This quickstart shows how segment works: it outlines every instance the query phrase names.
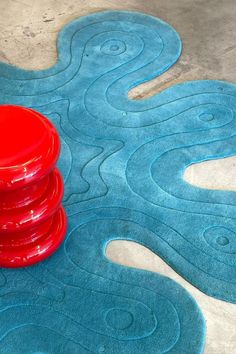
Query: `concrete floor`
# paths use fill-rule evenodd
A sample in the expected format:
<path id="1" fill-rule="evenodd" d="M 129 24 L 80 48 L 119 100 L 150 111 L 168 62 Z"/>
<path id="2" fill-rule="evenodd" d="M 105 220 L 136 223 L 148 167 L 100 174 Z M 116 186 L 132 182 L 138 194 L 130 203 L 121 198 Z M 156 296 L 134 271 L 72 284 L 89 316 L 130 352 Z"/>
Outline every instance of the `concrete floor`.
<path id="1" fill-rule="evenodd" d="M 236 82 L 235 56 L 236 52 L 236 5 L 235 0 L 151 0 L 147 1 L 139 0 L 116 1 L 107 0 L 0 0 L 0 60 L 27 69 L 44 69 L 54 64 L 57 56 L 55 43 L 58 31 L 67 23 L 77 17 L 93 12 L 108 9 L 125 9 L 145 12 L 161 18 L 174 26 L 182 38 L 184 49 L 181 58 L 175 66 L 162 76 L 132 90 L 130 97 L 138 99 L 152 95 L 166 87 L 182 81 L 197 79 L 218 79 Z M 107 252 L 108 257 L 119 263 L 162 273 L 176 280 L 185 287 L 195 297 L 203 311 L 207 322 L 207 336 L 205 354 L 236 354 L 236 306 L 210 298 L 189 284 L 178 275 L 157 256 L 140 245 L 125 241 L 115 241 L 109 245 Z M 203 163 L 188 168 L 184 177 L 191 183 L 208 188 L 236 190 L 236 157 Z"/>

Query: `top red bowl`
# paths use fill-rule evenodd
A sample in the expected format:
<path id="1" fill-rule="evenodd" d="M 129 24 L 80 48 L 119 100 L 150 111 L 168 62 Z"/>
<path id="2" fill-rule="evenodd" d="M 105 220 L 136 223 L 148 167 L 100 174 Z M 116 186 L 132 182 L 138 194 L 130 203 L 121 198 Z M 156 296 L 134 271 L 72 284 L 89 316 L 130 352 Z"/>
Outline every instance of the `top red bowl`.
<path id="1" fill-rule="evenodd" d="M 54 167 L 60 154 L 60 142 L 58 134 L 54 126 L 41 114 L 30 109 L 22 107 L 10 105 L 2 105 L 0 108 L 0 191 L 8 191 L 20 188 L 36 181 L 50 172 Z"/>

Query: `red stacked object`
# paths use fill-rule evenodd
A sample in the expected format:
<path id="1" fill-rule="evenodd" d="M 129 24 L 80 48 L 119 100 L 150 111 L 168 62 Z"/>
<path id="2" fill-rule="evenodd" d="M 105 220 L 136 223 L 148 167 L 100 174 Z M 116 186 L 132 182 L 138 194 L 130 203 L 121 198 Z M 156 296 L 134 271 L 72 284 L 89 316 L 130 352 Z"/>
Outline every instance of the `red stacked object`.
<path id="1" fill-rule="evenodd" d="M 3 105 L 0 109 L 0 267 L 19 267 L 31 265 L 44 259 L 50 255 L 59 247 L 65 236 L 67 223 L 65 212 L 61 204 L 64 189 L 61 174 L 55 166 L 60 152 L 60 140 L 56 130 L 49 120 L 39 113 L 30 109 L 17 106 Z"/>

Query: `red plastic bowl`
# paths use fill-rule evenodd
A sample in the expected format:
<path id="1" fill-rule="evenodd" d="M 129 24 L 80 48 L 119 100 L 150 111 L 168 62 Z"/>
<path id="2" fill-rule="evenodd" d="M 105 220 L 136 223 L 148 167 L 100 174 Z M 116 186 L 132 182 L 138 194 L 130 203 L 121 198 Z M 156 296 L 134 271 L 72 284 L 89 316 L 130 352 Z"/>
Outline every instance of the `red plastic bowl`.
<path id="1" fill-rule="evenodd" d="M 54 167 L 59 156 L 60 150 L 60 142 L 58 133 L 52 123 L 41 114 L 30 109 L 18 106 L 2 105 L 0 108 L 0 190 L 4 191 L 16 189 L 35 182 L 43 176 L 47 175 Z"/>

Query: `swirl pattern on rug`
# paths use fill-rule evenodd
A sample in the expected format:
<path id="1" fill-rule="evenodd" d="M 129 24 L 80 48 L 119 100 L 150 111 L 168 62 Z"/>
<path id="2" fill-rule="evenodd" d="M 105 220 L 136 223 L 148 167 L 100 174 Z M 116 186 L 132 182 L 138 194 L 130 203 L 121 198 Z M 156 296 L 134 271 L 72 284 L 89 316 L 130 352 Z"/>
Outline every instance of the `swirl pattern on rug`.
<path id="1" fill-rule="evenodd" d="M 236 193 L 227 191 L 207 190 L 190 185 L 183 180 L 184 169 L 191 164 L 206 160 L 236 155 L 236 84 L 219 81 L 192 81 L 173 86 L 148 99 L 132 100 L 127 97 L 130 89 L 163 73 L 177 61 L 181 52 L 181 41 L 174 29 L 159 19 L 138 13 L 108 11 L 87 16 L 72 22 L 60 32 L 58 42 L 58 61 L 52 68 L 41 71 L 27 71 L 4 64 L 0 65 L 0 104 L 18 104 L 33 108 L 45 114 L 58 128 L 62 141 L 62 151 L 59 165 L 65 180 L 65 204 L 69 218 L 69 228 L 66 241 L 56 254 L 41 264 L 24 270 L 1 270 L 1 325 L 0 352 L 7 353 L 41 352 L 46 353 L 182 353 L 201 353 L 203 349 L 205 330 L 203 317 L 196 303 L 184 289 L 171 280 L 160 275 L 120 266 L 109 261 L 105 256 L 106 245 L 113 239 L 133 240 L 151 249 L 188 281 L 210 296 L 236 303 Z"/>

